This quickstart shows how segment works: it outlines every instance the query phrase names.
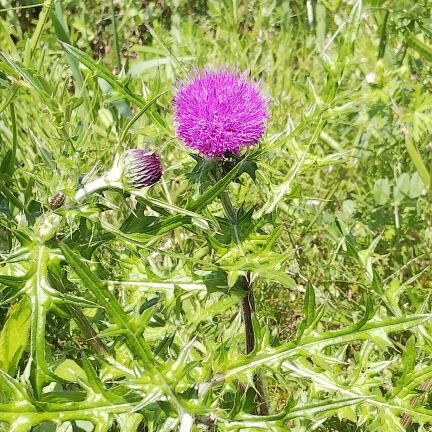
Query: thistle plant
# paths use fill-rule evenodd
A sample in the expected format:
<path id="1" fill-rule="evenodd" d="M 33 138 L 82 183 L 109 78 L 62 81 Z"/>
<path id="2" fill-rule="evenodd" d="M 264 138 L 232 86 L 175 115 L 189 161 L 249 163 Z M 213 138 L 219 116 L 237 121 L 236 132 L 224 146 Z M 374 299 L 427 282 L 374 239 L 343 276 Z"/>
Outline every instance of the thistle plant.
<path id="1" fill-rule="evenodd" d="M 266 101 L 258 84 L 249 80 L 246 73 L 241 73 L 235 69 L 223 68 L 216 70 L 207 67 L 201 71 L 197 70 L 186 80 L 181 82 L 174 99 L 176 130 L 178 138 L 191 148 L 197 150 L 206 158 L 216 157 L 216 181 L 223 172 L 223 164 L 230 154 L 238 155 L 244 148 L 256 145 L 264 134 L 268 114 Z M 255 303 L 252 284 L 252 274 L 248 272 L 242 272 L 241 277 L 244 292 L 241 298 L 246 339 L 246 353 L 251 353 L 255 347 L 255 342 L 253 324 L 253 314 L 255 310 Z M 244 255 L 240 239 L 236 234 L 235 228 L 238 220 L 239 211 L 234 208 L 228 192 L 221 192 L 221 200 L 227 220 L 231 223 L 238 244 L 239 250 Z M 261 378 L 257 375 L 255 381 L 260 412 L 264 415 L 268 415 L 268 409 L 265 397 L 265 391 Z"/>
<path id="2" fill-rule="evenodd" d="M 34 2 L 2 2 L 0 13 L 0 432 L 179 432 L 306 432 L 425 432 L 431 429 L 432 331 L 431 276 L 432 236 L 430 142 L 432 127 L 430 1 L 356 1 L 200 2 L 145 2 L 73 2 L 45 0 L 42 8 Z M 238 64 L 240 68 L 196 69 L 175 87 L 193 61 Z M 101 165 L 113 167 L 96 180 L 92 173 Z M 145 136 L 147 150 L 123 150 L 135 148 Z M 162 163 L 166 168 L 163 182 L 158 182 Z"/>

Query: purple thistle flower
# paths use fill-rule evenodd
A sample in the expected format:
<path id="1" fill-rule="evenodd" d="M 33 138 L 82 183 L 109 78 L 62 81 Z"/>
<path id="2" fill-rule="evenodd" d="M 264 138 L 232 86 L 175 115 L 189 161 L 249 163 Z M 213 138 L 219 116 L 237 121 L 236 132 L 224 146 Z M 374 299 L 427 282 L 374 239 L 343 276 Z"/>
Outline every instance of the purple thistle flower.
<path id="1" fill-rule="evenodd" d="M 153 185 L 154 184 L 159 181 L 162 175 L 163 171 L 159 155 L 143 149 L 130 149 L 125 152 L 125 173 L 131 184 L 135 188 L 141 188 Z"/>
<path id="2" fill-rule="evenodd" d="M 266 101 L 261 93 L 258 85 L 247 80 L 246 74 L 241 74 L 237 71 L 225 68 L 218 71 L 207 69 L 200 71 L 196 70 L 191 78 L 181 84 L 174 98 L 175 118 L 177 132 L 177 136 L 190 148 L 198 150 L 207 157 L 224 156 L 226 152 L 238 153 L 243 146 L 254 146 L 264 134 L 266 119 L 268 118 Z"/>

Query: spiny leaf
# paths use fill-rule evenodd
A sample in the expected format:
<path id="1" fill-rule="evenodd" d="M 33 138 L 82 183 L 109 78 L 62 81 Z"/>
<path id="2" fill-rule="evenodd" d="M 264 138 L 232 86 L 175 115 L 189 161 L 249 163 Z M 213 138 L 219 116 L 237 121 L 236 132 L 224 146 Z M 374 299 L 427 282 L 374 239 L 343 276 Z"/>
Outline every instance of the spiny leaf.
<path id="1" fill-rule="evenodd" d="M 22 64 L 10 58 L 3 54 L 3 56 L 5 59 L 13 68 L 27 83 L 30 87 L 38 93 L 43 101 L 50 109 L 54 111 L 58 110 L 58 107 L 55 101 L 51 96 L 53 91 L 50 85 L 43 77 L 39 75 L 34 71 L 26 67 Z"/>
<path id="2" fill-rule="evenodd" d="M 414 315 L 405 317 L 387 318 L 381 321 L 375 321 L 354 325 L 341 330 L 321 333 L 320 335 L 313 335 L 303 338 L 296 344 L 292 342 L 287 343 L 278 348 L 266 353 L 259 353 L 248 363 L 244 364 L 244 359 L 238 362 L 230 365 L 221 377 L 225 379 L 248 370 L 252 370 L 271 362 L 278 362 L 296 355 L 301 351 L 310 349 L 311 351 L 322 350 L 325 346 L 347 343 L 357 340 L 368 340 L 375 334 L 386 334 L 403 331 L 421 324 L 432 319 L 432 315 Z"/>
<path id="3" fill-rule="evenodd" d="M 410 376 L 414 370 L 415 365 L 416 353 L 416 338 L 412 334 L 405 344 L 405 349 L 403 353 L 402 360 L 402 373 L 396 384 L 396 386 L 393 392 L 394 395 L 397 395 L 402 388 L 404 388 L 408 382 L 412 380 L 412 377 Z"/>

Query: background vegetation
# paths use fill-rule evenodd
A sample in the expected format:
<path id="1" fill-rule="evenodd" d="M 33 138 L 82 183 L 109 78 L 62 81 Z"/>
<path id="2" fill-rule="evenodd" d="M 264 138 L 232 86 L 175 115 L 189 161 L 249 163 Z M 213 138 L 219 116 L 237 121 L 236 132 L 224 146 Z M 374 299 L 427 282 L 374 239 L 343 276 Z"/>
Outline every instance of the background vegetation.
<path id="1" fill-rule="evenodd" d="M 432 193 L 431 185 L 432 75 L 432 3 L 428 0 L 181 1 L 173 0 L 115 2 L 70 0 L 37 2 L 0 0 L 0 431 L 105 431 L 236 430 L 299 431 L 376 431 L 431 430 L 432 402 L 427 391 L 432 373 L 431 305 Z M 235 65 L 263 84 L 272 112 L 264 142 L 250 151 L 217 183 L 211 181 L 214 163 L 194 157 L 174 138 L 171 101 L 176 84 L 193 66 Z M 110 168 L 117 153 L 140 146 L 160 152 L 165 169 L 163 181 L 146 192 L 106 191 L 78 204 L 72 197 L 80 184 Z M 257 348 L 246 356 L 240 302 L 244 272 L 252 273 L 257 309 L 254 325 Z M 270 416 L 257 416 L 253 377 L 258 370 L 264 380 Z M 224 215 L 219 197 L 226 188 L 239 209 L 230 222 Z"/>

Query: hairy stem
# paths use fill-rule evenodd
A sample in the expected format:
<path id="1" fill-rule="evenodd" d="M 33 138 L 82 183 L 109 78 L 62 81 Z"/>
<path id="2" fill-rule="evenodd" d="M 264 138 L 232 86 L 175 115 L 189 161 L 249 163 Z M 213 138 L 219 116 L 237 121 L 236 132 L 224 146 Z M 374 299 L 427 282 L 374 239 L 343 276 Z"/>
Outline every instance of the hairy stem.
<path id="1" fill-rule="evenodd" d="M 109 186 L 107 182 L 104 177 L 100 177 L 84 185 L 76 192 L 75 196 L 75 200 L 80 201 L 84 200 L 87 196 L 95 192 L 106 188 Z"/>

